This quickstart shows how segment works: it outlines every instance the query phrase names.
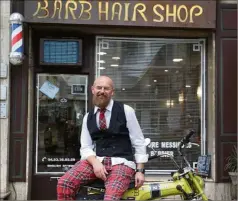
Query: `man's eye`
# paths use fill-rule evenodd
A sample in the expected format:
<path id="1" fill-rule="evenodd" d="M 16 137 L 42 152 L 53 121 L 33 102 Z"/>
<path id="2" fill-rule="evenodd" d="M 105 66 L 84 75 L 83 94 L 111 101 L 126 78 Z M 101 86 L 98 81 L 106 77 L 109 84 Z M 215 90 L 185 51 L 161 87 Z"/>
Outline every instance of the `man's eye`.
<path id="1" fill-rule="evenodd" d="M 96 87 L 97 90 L 100 90 L 105 89 L 103 90 L 108 91 L 112 89 L 109 87 L 98 87 L 100 86 Z"/>

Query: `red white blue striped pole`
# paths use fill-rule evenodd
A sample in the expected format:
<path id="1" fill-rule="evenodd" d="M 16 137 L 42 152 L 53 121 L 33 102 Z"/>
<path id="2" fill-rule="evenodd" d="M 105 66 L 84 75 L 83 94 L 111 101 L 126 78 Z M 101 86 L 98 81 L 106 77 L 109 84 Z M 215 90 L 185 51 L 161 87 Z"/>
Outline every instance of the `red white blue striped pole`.
<path id="1" fill-rule="evenodd" d="M 23 21 L 24 19 L 22 15 L 18 13 L 12 13 L 10 17 L 10 21 L 11 37 L 11 46 L 10 57 L 9 59 L 11 64 L 16 65 L 21 65 L 24 58 L 23 35 Z"/>

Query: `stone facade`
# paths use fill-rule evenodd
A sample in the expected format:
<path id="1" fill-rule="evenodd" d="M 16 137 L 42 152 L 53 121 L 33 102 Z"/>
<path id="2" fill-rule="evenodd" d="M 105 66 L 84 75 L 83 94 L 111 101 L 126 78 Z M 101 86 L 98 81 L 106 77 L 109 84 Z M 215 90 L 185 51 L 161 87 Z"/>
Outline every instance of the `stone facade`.
<path id="1" fill-rule="evenodd" d="M 0 178 L 1 178 L 0 182 L 1 182 L 0 188 L 1 192 L 1 198 L 2 198 L 8 195 L 9 191 L 8 172 L 8 167 L 9 163 L 8 159 L 9 153 L 9 116 L 10 110 L 9 111 L 10 99 L 9 71 L 9 47 L 10 49 L 9 42 L 9 28 L 10 6 L 10 1 L 4 0 L 5 1 L 0 1 L 0 34 L 1 38 L 0 47 L 0 54 L 1 70 L 3 70 L 3 66 L 7 66 L 7 77 L 1 77 L 0 80 L 0 84 L 1 86 L 6 85 L 7 87 L 7 96 L 6 100 L 2 100 L 1 103 L 6 103 L 7 105 L 7 118 L 1 118 L 0 121 L 0 129 L 1 133 L 0 138 L 0 159 L 1 163 L 0 170 L 1 174 Z"/>

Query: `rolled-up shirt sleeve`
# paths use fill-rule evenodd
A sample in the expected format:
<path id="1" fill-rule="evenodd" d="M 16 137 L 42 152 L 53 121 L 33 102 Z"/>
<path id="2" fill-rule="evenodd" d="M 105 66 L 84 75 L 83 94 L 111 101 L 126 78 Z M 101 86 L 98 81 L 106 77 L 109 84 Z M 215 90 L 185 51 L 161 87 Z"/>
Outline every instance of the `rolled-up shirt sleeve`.
<path id="1" fill-rule="evenodd" d="M 87 127 L 87 120 L 88 114 L 86 114 L 83 119 L 82 129 L 80 138 L 81 144 L 80 152 L 81 158 L 81 160 L 85 160 L 90 156 L 96 156 L 96 153 L 93 151 L 94 147 L 93 142 Z"/>
<path id="2" fill-rule="evenodd" d="M 146 150 L 145 139 L 138 121 L 136 117 L 136 116 L 135 112 L 133 108 L 127 105 L 124 105 L 126 118 L 127 120 L 127 127 L 129 131 L 130 138 L 133 148 L 134 146 L 135 152 L 135 159 L 136 163 L 146 163 L 148 160 L 148 156 L 146 152 Z"/>

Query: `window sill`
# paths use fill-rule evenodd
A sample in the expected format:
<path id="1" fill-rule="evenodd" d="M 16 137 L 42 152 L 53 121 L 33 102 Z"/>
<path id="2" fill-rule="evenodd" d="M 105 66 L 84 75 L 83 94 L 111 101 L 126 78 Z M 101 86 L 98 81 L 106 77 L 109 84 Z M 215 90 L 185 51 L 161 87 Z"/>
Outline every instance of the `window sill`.
<path id="1" fill-rule="evenodd" d="M 211 182 L 211 183 L 215 181 L 211 178 L 204 178 L 204 181 L 207 182 Z"/>
<path id="2" fill-rule="evenodd" d="M 0 193 L 0 200 L 5 200 L 5 198 L 7 198 L 11 193 L 9 190 L 8 192 L 2 193 Z"/>

